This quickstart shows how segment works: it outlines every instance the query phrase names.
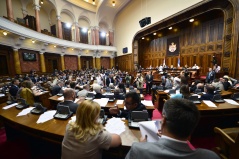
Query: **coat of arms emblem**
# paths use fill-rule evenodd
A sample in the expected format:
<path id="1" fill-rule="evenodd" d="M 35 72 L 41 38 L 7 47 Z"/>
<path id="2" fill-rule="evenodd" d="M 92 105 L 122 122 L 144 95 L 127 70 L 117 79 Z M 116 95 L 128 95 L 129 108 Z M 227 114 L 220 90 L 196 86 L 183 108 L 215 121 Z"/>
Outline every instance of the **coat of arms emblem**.
<path id="1" fill-rule="evenodd" d="M 170 46 L 169 44 L 169 51 L 172 52 L 174 52 L 177 48 L 175 43 L 174 45 L 173 41 Z"/>

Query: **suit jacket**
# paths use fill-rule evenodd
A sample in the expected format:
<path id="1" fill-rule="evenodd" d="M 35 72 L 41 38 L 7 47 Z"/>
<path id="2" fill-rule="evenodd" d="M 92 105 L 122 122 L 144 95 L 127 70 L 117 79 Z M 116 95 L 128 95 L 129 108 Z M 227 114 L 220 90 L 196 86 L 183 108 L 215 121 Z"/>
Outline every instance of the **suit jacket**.
<path id="1" fill-rule="evenodd" d="M 201 100 L 211 100 L 213 98 L 214 94 L 210 94 L 206 93 L 206 94 L 201 95 Z"/>
<path id="2" fill-rule="evenodd" d="M 182 143 L 168 139 L 164 138 L 160 138 L 158 142 L 151 143 L 147 142 L 137 142 L 133 143 L 133 144 L 125 159 L 220 159 L 214 152 L 204 149 L 200 149 L 200 148 L 193 150 L 191 149 L 187 143 Z"/>
<path id="3" fill-rule="evenodd" d="M 139 111 L 146 110 L 146 109 L 145 105 L 144 105 L 140 103 L 135 109 L 131 111 L 127 110 L 120 111 L 122 112 L 120 113 L 119 117 L 123 118 L 130 119 L 131 113 L 133 111 Z"/>
<path id="4" fill-rule="evenodd" d="M 79 105 L 78 104 L 73 102 L 74 101 L 65 101 L 60 103 L 56 106 L 59 107 L 57 106 L 62 105 L 69 106 L 70 111 L 71 111 L 75 114 L 77 109 Z"/>
<path id="5" fill-rule="evenodd" d="M 19 87 L 15 85 L 12 85 L 9 91 L 10 95 L 16 97 L 17 93 L 19 89 Z"/>
<path id="6" fill-rule="evenodd" d="M 153 81 L 153 75 L 149 75 L 151 76 L 149 77 L 148 73 L 145 78 L 146 82 L 147 85 L 149 81 L 151 84 Z"/>
<path id="7" fill-rule="evenodd" d="M 215 78 L 215 71 L 210 71 L 212 72 L 208 72 L 206 77 L 206 81 L 207 83 L 211 83 Z"/>
<path id="8" fill-rule="evenodd" d="M 111 77 L 111 83 L 109 77 L 107 78 L 106 79 L 106 84 L 108 88 L 109 86 L 109 84 L 112 83 L 114 83 L 114 79 L 112 78 Z"/>
<path id="9" fill-rule="evenodd" d="M 63 93 L 63 92 L 60 86 L 56 85 L 52 87 L 52 96 L 56 95 L 61 92 Z"/>

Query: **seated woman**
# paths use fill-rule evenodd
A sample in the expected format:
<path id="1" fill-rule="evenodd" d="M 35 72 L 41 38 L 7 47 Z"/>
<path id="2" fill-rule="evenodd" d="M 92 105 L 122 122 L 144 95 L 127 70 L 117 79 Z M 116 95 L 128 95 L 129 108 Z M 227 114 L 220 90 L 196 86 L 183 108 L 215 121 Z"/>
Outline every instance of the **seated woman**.
<path id="1" fill-rule="evenodd" d="M 100 159 L 102 154 L 103 149 L 107 150 L 111 147 L 116 147 L 121 145 L 121 140 L 120 136 L 115 134 L 111 134 L 103 129 L 102 124 L 98 123 L 97 120 L 99 118 L 100 110 L 101 108 L 99 104 L 93 101 L 89 100 L 84 100 L 80 105 L 77 110 L 76 115 L 76 121 L 70 121 L 67 126 L 65 135 L 62 144 L 62 154 L 61 158 L 64 159 L 69 159 L 67 158 L 76 159 L 82 158 L 87 159 Z"/>
<path id="2" fill-rule="evenodd" d="M 180 89 L 180 93 L 178 94 L 173 95 L 169 98 L 183 98 L 188 99 L 190 95 L 189 89 L 188 85 L 182 85 Z"/>
<path id="3" fill-rule="evenodd" d="M 31 89 L 33 85 L 33 83 L 29 81 L 25 81 L 25 87 L 21 89 L 20 96 L 20 98 L 22 98 L 26 100 L 26 103 L 30 105 L 31 106 L 33 106 L 34 102 L 34 93 Z"/>

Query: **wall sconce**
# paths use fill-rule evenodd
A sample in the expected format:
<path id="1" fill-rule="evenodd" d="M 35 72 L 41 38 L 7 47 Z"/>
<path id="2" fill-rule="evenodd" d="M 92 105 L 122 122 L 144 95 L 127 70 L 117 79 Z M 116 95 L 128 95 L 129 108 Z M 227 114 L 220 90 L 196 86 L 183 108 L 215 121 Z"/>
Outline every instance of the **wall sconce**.
<path id="1" fill-rule="evenodd" d="M 91 0 L 93 1 L 93 5 L 95 5 L 95 0 Z"/>
<path id="2" fill-rule="evenodd" d="M 115 4 L 115 1 L 112 1 L 112 5 L 114 8 Z"/>
<path id="3" fill-rule="evenodd" d="M 35 43 L 35 40 L 32 40 L 32 43 Z"/>

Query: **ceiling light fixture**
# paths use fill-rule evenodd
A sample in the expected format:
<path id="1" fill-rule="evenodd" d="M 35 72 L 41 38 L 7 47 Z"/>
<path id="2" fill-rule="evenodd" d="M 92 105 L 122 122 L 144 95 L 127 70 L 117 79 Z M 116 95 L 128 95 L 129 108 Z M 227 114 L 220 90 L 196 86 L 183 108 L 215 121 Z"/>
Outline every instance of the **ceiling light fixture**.
<path id="1" fill-rule="evenodd" d="M 173 28 L 171 27 L 167 28 L 170 30 Z"/>
<path id="2" fill-rule="evenodd" d="M 190 19 L 189 22 L 193 22 L 194 20 L 195 19 Z"/>
<path id="3" fill-rule="evenodd" d="M 153 33 L 153 35 L 157 35 L 157 33 Z"/>
<path id="4" fill-rule="evenodd" d="M 45 3 L 43 1 L 43 0 L 41 0 L 41 4 Z"/>
<path id="5" fill-rule="evenodd" d="M 141 38 L 144 39 L 144 37 Z"/>
<path id="6" fill-rule="evenodd" d="M 114 8 L 115 4 L 115 1 L 112 1 L 112 5 Z"/>
<path id="7" fill-rule="evenodd" d="M 95 0 L 93 0 L 93 5 L 95 5 Z"/>
<path id="8" fill-rule="evenodd" d="M 7 32 L 4 31 L 3 34 L 5 37 L 7 34 Z"/>

